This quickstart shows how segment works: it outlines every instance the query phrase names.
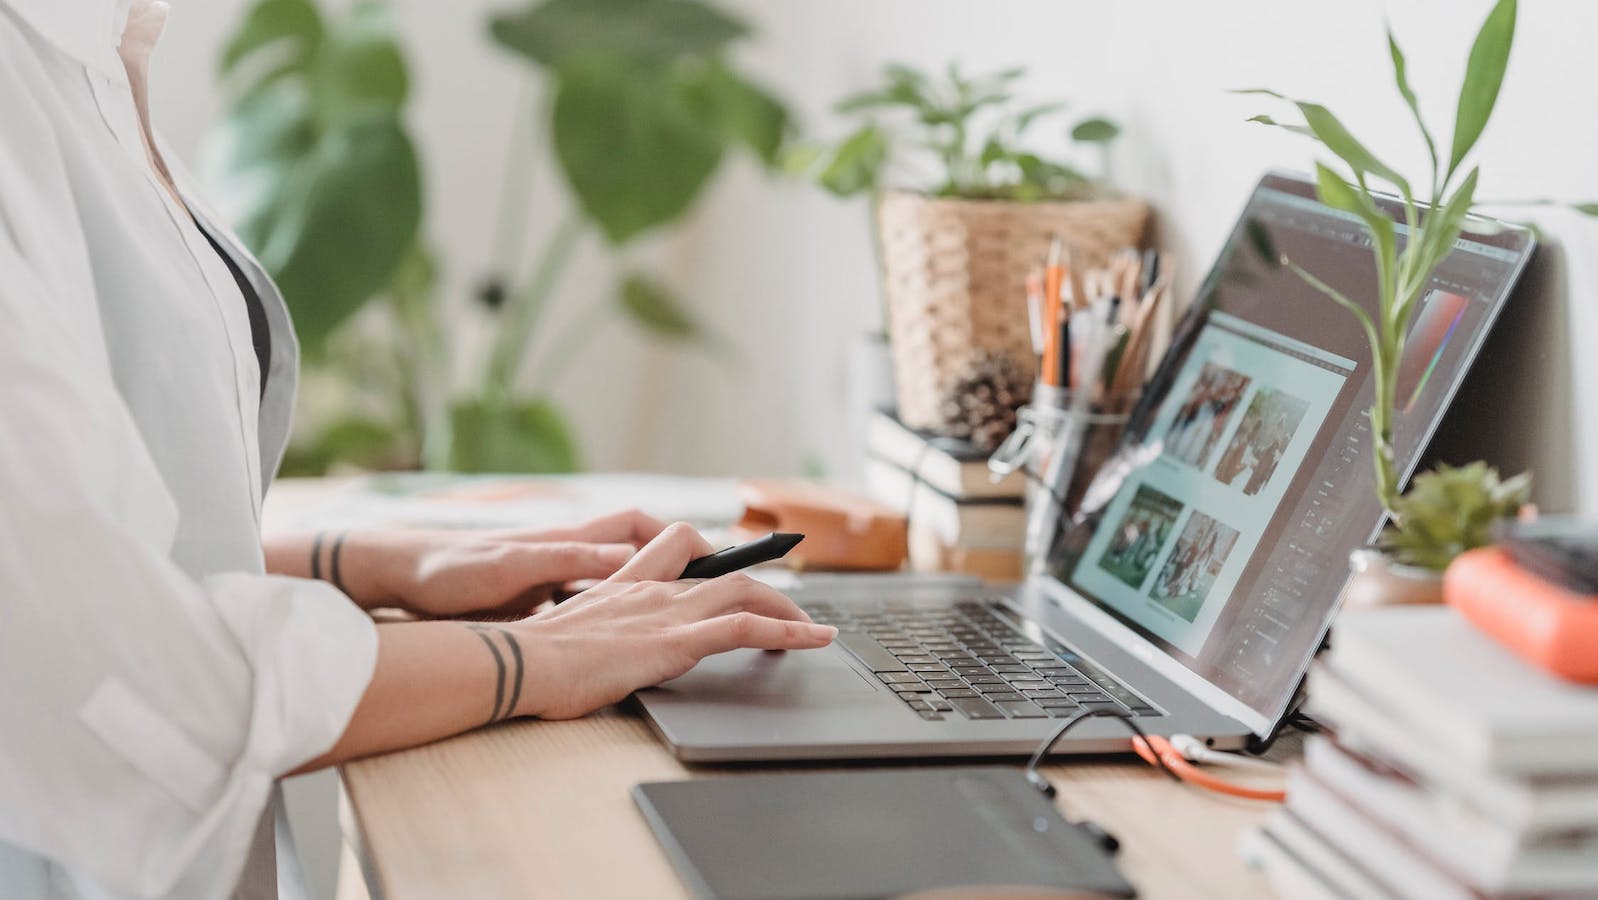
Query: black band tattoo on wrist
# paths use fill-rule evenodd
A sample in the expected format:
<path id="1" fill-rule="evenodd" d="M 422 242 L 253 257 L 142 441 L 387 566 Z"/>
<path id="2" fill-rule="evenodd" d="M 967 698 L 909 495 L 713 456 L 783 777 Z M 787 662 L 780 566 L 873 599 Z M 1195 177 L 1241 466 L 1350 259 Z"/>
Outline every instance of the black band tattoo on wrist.
<path id="1" fill-rule="evenodd" d="M 497 675 L 493 710 L 485 725 L 494 723 L 510 717 L 517 707 L 524 671 L 524 661 L 520 646 L 514 636 L 505 628 L 478 624 L 466 625 L 484 641 L 495 661 Z M 496 637 L 501 639 L 508 653 L 502 653 Z"/>
<path id="2" fill-rule="evenodd" d="M 347 531 L 342 531 L 334 538 L 330 552 L 329 580 L 339 590 L 347 593 L 341 579 L 340 558 L 341 550 L 348 533 Z"/>
<path id="3" fill-rule="evenodd" d="M 310 577 L 315 580 L 321 580 L 321 551 L 326 533 L 319 530 L 314 536 L 311 549 L 310 572 Z"/>

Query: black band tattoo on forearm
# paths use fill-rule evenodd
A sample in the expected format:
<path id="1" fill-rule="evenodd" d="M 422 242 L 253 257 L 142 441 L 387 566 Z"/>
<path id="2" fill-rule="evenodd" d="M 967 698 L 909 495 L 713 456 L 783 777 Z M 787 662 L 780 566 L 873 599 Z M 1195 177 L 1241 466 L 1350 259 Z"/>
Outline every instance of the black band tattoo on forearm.
<path id="1" fill-rule="evenodd" d="M 517 707 L 524 671 L 524 662 L 519 643 L 509 631 L 500 627 L 477 624 L 466 625 L 484 641 L 495 661 L 497 676 L 493 710 L 485 725 L 494 723 L 510 717 Z M 503 640 L 510 662 L 507 666 L 507 654 L 501 652 L 500 646 L 495 640 L 496 636 Z"/>
<path id="2" fill-rule="evenodd" d="M 330 552 L 329 580 L 339 590 L 347 593 L 341 578 L 340 560 L 341 550 L 348 532 L 343 530 L 334 538 Z"/>
<path id="3" fill-rule="evenodd" d="M 319 530 L 314 536 L 311 549 L 310 572 L 310 578 L 321 581 L 321 551 L 326 533 Z"/>

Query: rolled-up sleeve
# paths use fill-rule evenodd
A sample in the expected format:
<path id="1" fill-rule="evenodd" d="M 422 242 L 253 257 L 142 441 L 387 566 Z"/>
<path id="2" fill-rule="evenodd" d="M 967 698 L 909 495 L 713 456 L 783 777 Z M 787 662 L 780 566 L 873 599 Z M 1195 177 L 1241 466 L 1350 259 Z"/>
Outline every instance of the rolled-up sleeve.
<path id="1" fill-rule="evenodd" d="M 321 583 L 242 572 L 191 578 L 170 560 L 178 508 L 110 374 L 83 245 L 67 228 L 48 228 L 53 212 L 40 185 L 50 183 L 48 129 L 29 129 L 27 97 L 7 96 L 0 84 L 0 461 L 0 840 L 96 879 L 115 893 L 136 896 L 225 897 L 237 879 L 275 778 L 327 750 L 341 735 L 370 679 L 377 651 L 373 623 L 341 594 Z"/>

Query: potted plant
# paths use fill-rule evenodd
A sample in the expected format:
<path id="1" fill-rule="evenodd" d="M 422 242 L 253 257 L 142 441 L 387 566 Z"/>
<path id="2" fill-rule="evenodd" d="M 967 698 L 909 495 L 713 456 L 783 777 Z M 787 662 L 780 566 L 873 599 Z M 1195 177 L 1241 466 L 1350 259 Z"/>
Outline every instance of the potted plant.
<path id="1" fill-rule="evenodd" d="M 1355 608 L 1404 603 L 1442 603 L 1442 573 L 1461 553 L 1490 544 L 1494 523 L 1517 516 L 1530 500 L 1530 474 L 1501 480 L 1498 471 L 1480 460 L 1461 467 L 1442 466 L 1417 476 L 1408 490 L 1396 500 L 1392 524 L 1383 532 L 1376 547 L 1355 551 L 1351 559 L 1354 576 L 1343 599 L 1346 607 Z"/>
<path id="2" fill-rule="evenodd" d="M 1342 167 L 1316 162 L 1319 199 L 1327 205 L 1360 217 L 1371 235 L 1377 273 L 1376 316 L 1286 256 L 1279 261 L 1358 319 L 1370 346 L 1375 387 L 1370 416 L 1377 495 L 1391 522 L 1375 549 L 1355 552 L 1353 564 L 1356 576 L 1346 594 L 1352 605 L 1440 598 L 1440 571 L 1461 551 L 1485 543 L 1491 522 L 1514 514 L 1527 499 L 1530 478 L 1524 475 L 1501 482 L 1497 472 L 1482 462 L 1418 476 L 1409 495 L 1402 495 L 1394 442 L 1399 361 L 1429 281 L 1464 229 L 1495 227 L 1491 221 L 1471 218 L 1480 167 L 1465 166 L 1496 105 L 1514 35 L 1517 0 L 1498 0 L 1480 28 L 1470 52 L 1458 100 L 1451 144 L 1441 149 L 1427 125 L 1406 74 L 1406 58 L 1390 31 L 1387 37 L 1397 90 L 1407 105 L 1432 164 L 1425 179 L 1410 179 L 1382 161 L 1324 106 L 1261 89 L 1241 93 L 1266 95 L 1293 104 L 1303 117 L 1303 123 L 1282 123 L 1264 114 L 1250 120 L 1291 130 L 1316 140 Z M 1401 199 L 1402 222 L 1393 220 L 1375 198 L 1376 185 L 1385 185 Z"/>
<path id="3" fill-rule="evenodd" d="M 473 386 L 460 391 L 450 377 L 464 342 L 438 282 L 438 261 L 425 239 L 419 157 L 404 120 L 409 75 L 384 1 L 359 0 L 345 16 L 325 16 L 313 0 L 255 0 L 219 61 L 232 103 L 208 143 L 204 168 L 220 205 L 284 290 L 305 349 L 309 381 L 331 375 L 339 411 L 284 467 L 313 473 L 336 461 L 474 471 L 569 471 L 581 465 L 578 443 L 549 392 L 597 331 L 619 314 L 656 339 L 706 347 L 715 343 L 687 305 L 640 261 L 632 246 L 682 218 L 733 151 L 748 150 L 764 165 L 773 165 L 790 129 L 784 106 L 731 65 L 730 47 L 749 33 L 741 22 L 698 0 L 542 0 L 493 15 L 488 30 L 493 42 L 535 69 L 546 98 L 519 97 L 515 115 L 523 118 L 500 197 L 494 266 L 477 293 L 491 336 Z M 547 138 L 569 197 L 542 247 L 527 254 L 525 221 L 534 139 Z M 616 272 L 608 297 L 561 296 L 561 280 L 581 241 L 602 237 Z M 531 348 L 550 307 L 563 301 L 589 304 L 564 332 Z M 350 414 L 352 392 L 378 383 L 361 398 L 368 411 Z"/>
<path id="4" fill-rule="evenodd" d="M 1035 369 L 1027 323 L 1025 284 L 1027 270 L 1042 258 L 1052 234 L 1059 234 L 1084 264 L 1100 264 L 1110 251 L 1140 242 L 1149 213 L 1143 202 L 1117 195 L 1066 161 L 1033 151 L 1028 144 L 1040 125 L 1058 119 L 1063 104 L 1023 105 L 1015 96 L 1023 68 L 969 77 L 952 64 L 940 78 L 900 64 L 883 69 L 883 85 L 839 102 L 837 111 L 866 119 L 859 128 L 833 147 L 806 151 L 796 166 L 837 196 L 871 195 L 900 418 L 909 426 L 941 431 L 949 391 L 988 361 L 1000 359 L 1029 383 Z M 1120 129 L 1106 118 L 1087 118 L 1068 130 L 1075 142 L 1097 150 L 1102 162 Z"/>

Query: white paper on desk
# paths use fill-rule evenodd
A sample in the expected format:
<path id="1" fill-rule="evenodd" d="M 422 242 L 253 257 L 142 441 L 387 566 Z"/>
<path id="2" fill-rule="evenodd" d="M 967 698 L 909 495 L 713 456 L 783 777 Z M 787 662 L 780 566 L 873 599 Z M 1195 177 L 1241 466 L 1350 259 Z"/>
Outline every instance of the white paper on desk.
<path id="1" fill-rule="evenodd" d="M 367 476 L 335 491 L 324 501 L 284 517 L 285 527 L 312 528 L 409 527 L 422 528 L 543 528 L 566 525 L 633 507 L 664 521 L 686 521 L 703 531 L 723 531 L 741 515 L 743 507 L 734 480 L 634 473 L 587 474 L 552 476 L 522 475 L 465 475 L 441 473 L 389 473 Z"/>

